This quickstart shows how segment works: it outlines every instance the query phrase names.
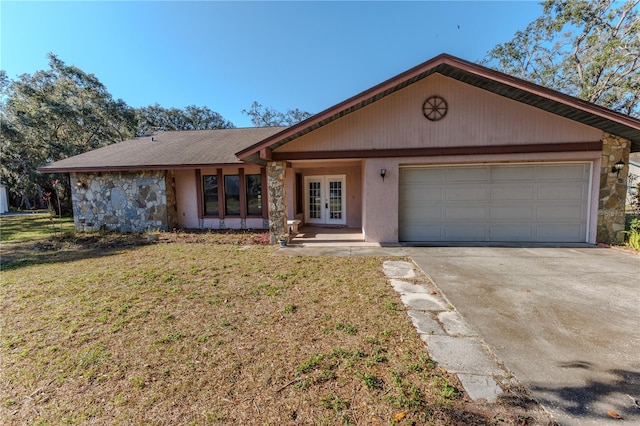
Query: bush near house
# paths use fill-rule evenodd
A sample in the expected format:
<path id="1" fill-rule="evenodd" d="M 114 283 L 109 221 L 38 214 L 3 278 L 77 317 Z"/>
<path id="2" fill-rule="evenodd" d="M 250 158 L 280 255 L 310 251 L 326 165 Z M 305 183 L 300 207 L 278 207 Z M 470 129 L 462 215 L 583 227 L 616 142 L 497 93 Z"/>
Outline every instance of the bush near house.
<path id="1" fill-rule="evenodd" d="M 626 227 L 627 231 L 625 231 L 626 235 L 626 240 L 629 246 L 635 250 L 640 252 L 640 216 L 627 215 L 627 223 L 628 223 Z"/>

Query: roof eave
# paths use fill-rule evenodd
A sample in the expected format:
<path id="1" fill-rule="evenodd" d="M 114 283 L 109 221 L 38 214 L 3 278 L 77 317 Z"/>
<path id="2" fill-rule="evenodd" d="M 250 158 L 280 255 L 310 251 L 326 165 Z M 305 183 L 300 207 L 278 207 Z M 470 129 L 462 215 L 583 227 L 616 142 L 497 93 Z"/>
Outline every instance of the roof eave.
<path id="1" fill-rule="evenodd" d="M 584 124 L 593 126 L 628 139 L 632 142 L 632 151 L 640 151 L 640 120 L 634 118 L 536 84 L 447 54 L 441 54 L 430 60 L 408 70 L 278 133 L 236 153 L 237 157 L 242 161 L 255 162 L 259 159 L 264 162 L 260 157 L 260 150 L 265 148 L 274 149 L 288 142 L 381 99 L 434 73 L 438 73 L 474 86 Z"/>
<path id="2" fill-rule="evenodd" d="M 414 79 L 423 72 L 425 68 L 430 69 L 445 61 L 450 56 L 445 54 L 441 54 L 424 63 L 410 69 L 354 96 L 313 116 L 290 127 L 243 150 L 236 153 L 236 156 L 241 160 L 245 161 L 246 158 L 266 147 L 274 148 L 274 141 L 285 141 L 275 147 L 296 138 L 328 123 L 346 115 L 380 99 L 385 96 L 396 91 L 400 81 L 406 82 L 403 87 L 421 79 L 424 77 Z"/>
<path id="3" fill-rule="evenodd" d="M 134 165 L 112 166 L 104 166 L 54 167 L 43 166 L 36 170 L 40 173 L 81 173 L 102 172 L 125 171 L 166 170 L 178 170 L 193 169 L 212 168 L 237 167 L 243 164 L 242 162 L 236 162 L 234 163 L 209 163 L 195 164 L 149 165 Z"/>
<path id="4" fill-rule="evenodd" d="M 590 126 L 600 128 L 604 131 L 629 139 L 635 147 L 635 151 L 640 151 L 640 120 L 632 117 L 546 87 L 459 59 L 455 59 L 460 63 L 464 63 L 467 67 L 453 67 L 457 72 L 451 69 L 438 71 L 444 75 L 493 93 Z M 484 84 L 479 84 L 480 78 Z"/>

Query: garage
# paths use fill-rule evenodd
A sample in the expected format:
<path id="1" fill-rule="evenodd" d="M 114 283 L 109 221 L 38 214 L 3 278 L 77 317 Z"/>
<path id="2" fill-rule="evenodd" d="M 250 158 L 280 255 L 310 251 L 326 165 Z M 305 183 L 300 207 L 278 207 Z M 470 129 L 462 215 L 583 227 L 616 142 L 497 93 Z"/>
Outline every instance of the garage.
<path id="1" fill-rule="evenodd" d="M 405 166 L 400 168 L 399 185 L 399 241 L 404 242 L 587 242 L 591 163 L 552 163 L 536 164 L 521 164 L 466 165 L 434 166 Z"/>

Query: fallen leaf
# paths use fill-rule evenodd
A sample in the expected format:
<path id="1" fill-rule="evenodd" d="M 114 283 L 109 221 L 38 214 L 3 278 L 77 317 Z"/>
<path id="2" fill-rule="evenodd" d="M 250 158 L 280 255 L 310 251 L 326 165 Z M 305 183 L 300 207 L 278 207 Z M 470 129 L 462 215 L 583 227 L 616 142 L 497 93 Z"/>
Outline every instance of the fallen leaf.
<path id="1" fill-rule="evenodd" d="M 622 415 L 621 417 L 619 414 L 612 410 L 607 410 L 607 413 L 613 418 L 618 419 L 622 419 Z"/>
<path id="2" fill-rule="evenodd" d="M 398 422 L 405 418 L 406 414 L 403 412 L 397 412 L 399 413 L 395 413 L 393 417 L 394 421 Z"/>

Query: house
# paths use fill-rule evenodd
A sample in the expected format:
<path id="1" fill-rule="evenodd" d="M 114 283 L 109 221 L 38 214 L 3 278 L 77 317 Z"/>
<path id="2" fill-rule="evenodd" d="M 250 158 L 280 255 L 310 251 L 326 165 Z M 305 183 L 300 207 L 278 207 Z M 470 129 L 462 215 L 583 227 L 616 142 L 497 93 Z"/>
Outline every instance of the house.
<path id="1" fill-rule="evenodd" d="M 385 244 L 435 242 L 614 242 L 622 238 L 629 153 L 640 151 L 640 120 L 598 106 L 464 60 L 442 54 L 288 128 L 257 128 L 158 133 L 113 145 L 43 166 L 41 172 L 70 172 L 76 227 L 130 230 L 185 228 L 269 228 L 272 242 L 287 229 L 287 220 L 296 219 L 307 225 L 338 226 L 361 229 L 364 241 Z"/>

